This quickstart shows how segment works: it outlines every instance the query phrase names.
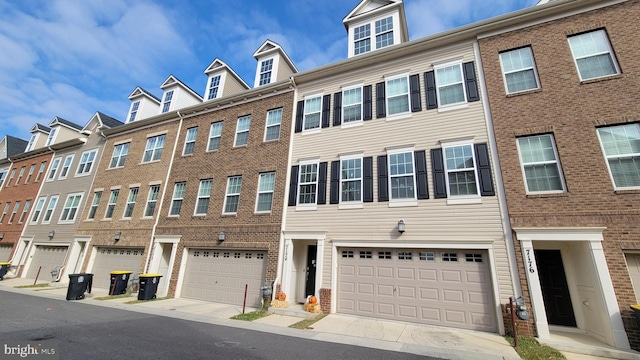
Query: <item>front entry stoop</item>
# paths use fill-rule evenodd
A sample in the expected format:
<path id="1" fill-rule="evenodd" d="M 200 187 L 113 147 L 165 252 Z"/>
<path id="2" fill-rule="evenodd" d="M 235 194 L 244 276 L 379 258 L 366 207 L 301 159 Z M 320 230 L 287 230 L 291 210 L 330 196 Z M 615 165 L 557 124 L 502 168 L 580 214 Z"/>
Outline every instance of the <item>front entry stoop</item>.
<path id="1" fill-rule="evenodd" d="M 302 318 L 313 318 L 320 314 L 306 312 L 303 305 L 299 304 L 292 304 L 285 308 L 278 308 L 270 307 L 268 311 L 275 314 L 283 315 Z"/>

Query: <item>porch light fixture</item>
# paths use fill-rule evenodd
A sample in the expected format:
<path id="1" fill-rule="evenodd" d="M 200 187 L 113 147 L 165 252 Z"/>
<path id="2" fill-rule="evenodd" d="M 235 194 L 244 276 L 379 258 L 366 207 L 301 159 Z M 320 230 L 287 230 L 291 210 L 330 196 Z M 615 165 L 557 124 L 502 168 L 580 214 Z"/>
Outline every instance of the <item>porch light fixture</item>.
<path id="1" fill-rule="evenodd" d="M 405 231 L 405 223 L 403 219 L 398 220 L 397 229 L 400 234 L 403 234 Z"/>
<path id="2" fill-rule="evenodd" d="M 119 241 L 121 237 L 121 232 L 119 231 L 114 233 L 114 238 L 115 242 Z"/>
<path id="3" fill-rule="evenodd" d="M 52 230 L 48 232 L 48 236 L 50 240 L 51 239 L 53 238 L 55 234 L 55 230 Z"/>
<path id="4" fill-rule="evenodd" d="M 220 231 L 218 234 L 218 241 L 222 242 L 225 241 L 225 237 L 226 235 L 225 231 Z"/>

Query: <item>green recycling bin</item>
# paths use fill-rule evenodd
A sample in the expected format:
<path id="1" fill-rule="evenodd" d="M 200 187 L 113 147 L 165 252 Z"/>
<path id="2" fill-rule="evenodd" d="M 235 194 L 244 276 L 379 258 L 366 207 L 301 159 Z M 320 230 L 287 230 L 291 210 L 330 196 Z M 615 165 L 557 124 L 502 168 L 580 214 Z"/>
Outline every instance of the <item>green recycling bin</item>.
<path id="1" fill-rule="evenodd" d="M 10 264 L 10 262 L 0 262 L 0 281 L 1 281 L 8 271 Z"/>
<path id="2" fill-rule="evenodd" d="M 119 270 L 117 271 L 110 271 L 110 282 L 109 295 L 118 295 L 126 293 L 129 278 L 133 271 L 125 271 Z"/>
<path id="3" fill-rule="evenodd" d="M 140 286 L 138 294 L 138 300 L 151 300 L 156 298 L 156 294 L 159 282 L 162 275 L 160 274 L 140 274 L 139 276 Z"/>

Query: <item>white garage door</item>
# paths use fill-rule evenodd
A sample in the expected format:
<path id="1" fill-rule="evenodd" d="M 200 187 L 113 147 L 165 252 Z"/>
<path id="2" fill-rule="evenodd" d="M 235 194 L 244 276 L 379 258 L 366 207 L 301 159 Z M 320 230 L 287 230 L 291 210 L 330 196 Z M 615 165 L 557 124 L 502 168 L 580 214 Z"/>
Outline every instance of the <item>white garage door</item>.
<path id="1" fill-rule="evenodd" d="M 12 253 L 13 245 L 14 244 L 0 244 L 0 262 L 5 262 L 10 260 L 10 257 Z"/>
<path id="2" fill-rule="evenodd" d="M 187 263 L 181 295 L 182 297 L 229 304 L 242 305 L 244 300 L 245 285 L 248 285 L 247 300 L 247 306 L 259 307 L 261 303 L 260 287 L 264 285 L 264 280 L 267 256 L 267 251 L 216 249 L 189 249 Z"/>
<path id="3" fill-rule="evenodd" d="M 51 273 L 55 268 L 59 268 L 63 266 L 68 248 L 67 246 L 51 246 L 35 245 L 36 247 L 33 257 L 28 269 L 26 277 L 33 279 L 37 276 L 39 280 L 44 280 L 49 281 L 53 280 Z M 40 269 L 39 275 L 37 274 Z"/>
<path id="4" fill-rule="evenodd" d="M 97 254 L 92 269 L 88 272 L 94 274 L 93 281 L 93 287 L 108 289 L 110 285 L 110 272 L 115 271 L 132 271 L 132 275 L 140 273 L 144 262 L 144 248 L 97 248 Z"/>
<path id="5" fill-rule="evenodd" d="M 496 314 L 493 305 L 492 287 L 489 266 L 486 251 L 475 250 L 374 249 L 342 248 L 338 251 L 339 262 L 337 312 L 373 317 L 486 331 L 497 331 Z"/>

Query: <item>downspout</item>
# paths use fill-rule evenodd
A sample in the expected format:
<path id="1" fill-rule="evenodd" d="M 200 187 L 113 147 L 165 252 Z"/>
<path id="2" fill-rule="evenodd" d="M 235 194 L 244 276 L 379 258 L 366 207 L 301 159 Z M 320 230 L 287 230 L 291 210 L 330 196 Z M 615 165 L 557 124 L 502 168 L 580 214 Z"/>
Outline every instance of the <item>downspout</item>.
<path id="1" fill-rule="evenodd" d="M 513 241 L 512 230 L 509 219 L 501 168 L 498 156 L 497 148 L 491 112 L 488 101 L 488 94 L 484 76 L 484 71 L 477 39 L 473 44 L 475 57 L 478 64 L 479 74 L 479 81 L 481 89 L 484 95 L 482 99 L 486 122 L 487 130 L 494 167 L 500 211 L 506 243 L 506 247 L 509 255 L 509 266 L 511 273 L 511 279 L 514 292 L 517 297 L 522 295 L 521 284 L 519 280 L 519 274 L 516 261 L 515 249 Z"/>
<path id="2" fill-rule="evenodd" d="M 174 160 L 178 142 L 178 137 L 180 133 L 184 118 L 179 111 L 175 111 L 177 115 L 180 119 L 179 125 L 177 130 L 169 166 L 167 170 L 162 193 L 160 195 L 160 200 L 157 212 L 150 239 L 149 248 L 145 262 L 145 265 L 143 273 L 147 273 L 150 265 L 151 254 L 153 251 L 152 247 L 154 242 L 156 232 L 164 200 L 164 196 L 166 192 L 171 171 Z M 167 279 L 167 285 L 169 280 Z"/>

